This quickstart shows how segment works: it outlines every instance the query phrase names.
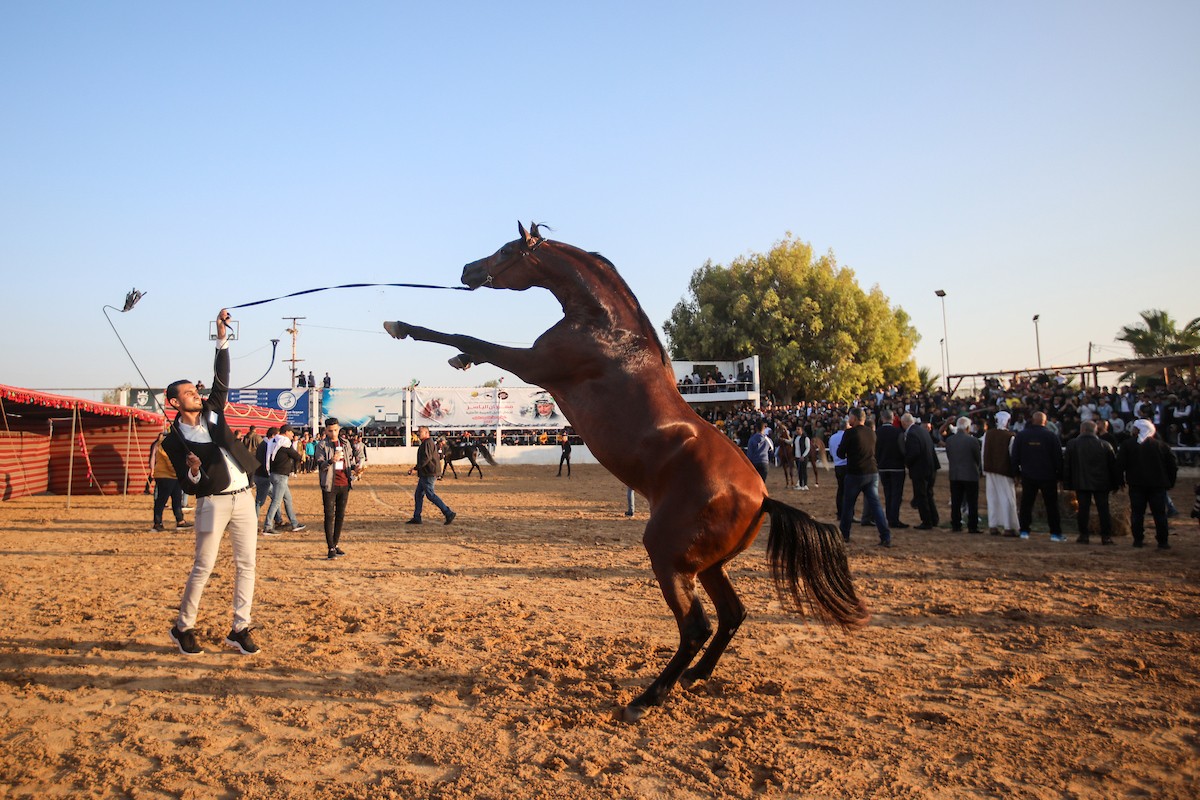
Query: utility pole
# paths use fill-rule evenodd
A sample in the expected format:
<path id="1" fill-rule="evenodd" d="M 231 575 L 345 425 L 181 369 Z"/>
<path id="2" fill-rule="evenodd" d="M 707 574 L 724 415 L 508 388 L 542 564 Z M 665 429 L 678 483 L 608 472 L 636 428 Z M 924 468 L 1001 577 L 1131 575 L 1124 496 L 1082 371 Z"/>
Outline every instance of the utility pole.
<path id="1" fill-rule="evenodd" d="M 296 358 L 297 348 L 298 326 L 296 321 L 306 319 L 306 317 L 283 317 L 284 320 L 291 320 L 291 326 L 285 331 L 291 335 L 291 358 L 286 360 L 285 363 L 290 363 L 291 367 L 291 384 L 290 388 L 296 388 L 296 364 L 304 361 Z"/>

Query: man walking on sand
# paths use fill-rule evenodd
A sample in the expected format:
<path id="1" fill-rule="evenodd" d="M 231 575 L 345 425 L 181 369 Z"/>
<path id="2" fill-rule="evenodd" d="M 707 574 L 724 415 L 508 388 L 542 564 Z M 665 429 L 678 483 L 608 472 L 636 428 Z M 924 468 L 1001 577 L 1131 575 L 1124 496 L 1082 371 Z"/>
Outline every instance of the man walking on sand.
<path id="1" fill-rule="evenodd" d="M 435 441 L 431 438 L 429 428 L 421 425 L 417 431 L 419 443 L 416 466 L 409 470 L 407 474 L 412 475 L 414 471 L 419 475 L 414 497 L 414 515 L 406 524 L 422 524 L 423 502 L 427 498 L 443 512 L 445 519 L 445 525 L 451 524 L 457 515 L 439 498 L 434 489 L 441 467 L 441 458 Z"/>

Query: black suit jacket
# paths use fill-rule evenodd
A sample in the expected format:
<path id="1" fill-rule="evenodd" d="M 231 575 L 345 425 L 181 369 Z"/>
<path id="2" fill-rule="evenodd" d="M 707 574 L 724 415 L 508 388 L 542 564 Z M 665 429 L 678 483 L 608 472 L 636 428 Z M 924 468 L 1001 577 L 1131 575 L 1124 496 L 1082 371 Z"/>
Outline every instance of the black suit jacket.
<path id="1" fill-rule="evenodd" d="M 256 470 L 255 458 L 228 426 L 224 412 L 227 399 L 230 359 L 228 349 L 217 348 L 215 357 L 213 388 L 209 396 L 204 402 L 199 423 L 207 427 L 212 443 L 200 444 L 185 440 L 179 429 L 179 417 L 177 416 L 162 444 L 174 467 L 183 491 L 199 497 L 210 496 L 224 491 L 232 484 L 226 461 L 219 451 L 222 446 L 249 478 Z M 186 461 L 189 452 L 195 453 L 201 459 L 200 480 L 192 483 Z"/>
<path id="2" fill-rule="evenodd" d="M 922 424 L 914 422 L 905 432 L 903 450 L 906 464 L 912 477 L 931 477 L 937 468 L 937 459 L 932 439 L 929 432 Z"/>

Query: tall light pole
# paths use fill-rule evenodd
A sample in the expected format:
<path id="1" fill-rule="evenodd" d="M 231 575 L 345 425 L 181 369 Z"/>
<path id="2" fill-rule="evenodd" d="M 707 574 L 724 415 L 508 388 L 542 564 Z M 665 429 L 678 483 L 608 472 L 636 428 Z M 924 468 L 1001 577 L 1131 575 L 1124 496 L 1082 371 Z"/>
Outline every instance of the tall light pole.
<path id="1" fill-rule="evenodd" d="M 948 370 L 946 369 L 945 354 L 945 339 L 943 338 L 939 340 L 939 344 L 941 360 L 940 367 L 943 371 L 943 376 L 948 375 Z"/>
<path id="2" fill-rule="evenodd" d="M 1040 316 L 1040 314 L 1035 314 L 1032 319 L 1035 327 L 1035 337 L 1037 349 L 1037 359 L 1039 372 L 1042 368 L 1042 361 L 1040 353 L 1040 333 L 1038 324 Z"/>
<path id="3" fill-rule="evenodd" d="M 950 378 L 949 374 L 950 370 L 948 351 L 948 335 L 946 317 L 945 298 L 947 293 L 944 289 L 939 289 L 934 292 L 941 300 L 943 319 L 943 343 L 945 367 L 944 366 L 947 393 L 950 393 Z"/>

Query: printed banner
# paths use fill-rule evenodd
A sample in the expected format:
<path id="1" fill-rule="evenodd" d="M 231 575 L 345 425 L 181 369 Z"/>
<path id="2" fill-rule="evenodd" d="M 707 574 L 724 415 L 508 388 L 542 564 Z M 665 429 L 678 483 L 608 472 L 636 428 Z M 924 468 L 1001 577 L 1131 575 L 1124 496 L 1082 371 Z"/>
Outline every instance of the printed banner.
<path id="1" fill-rule="evenodd" d="M 331 388 L 321 390 L 321 418 L 335 417 L 343 427 L 404 427 L 406 390 L 402 388 Z"/>
<path id="2" fill-rule="evenodd" d="M 308 389 L 298 388 L 294 389 L 231 389 L 228 394 L 228 402 L 258 406 L 262 408 L 279 409 L 287 413 L 287 422 L 298 427 L 308 427 L 310 420 L 310 398 Z"/>
<path id="3" fill-rule="evenodd" d="M 151 413 L 161 413 L 165 405 L 165 389 L 132 388 L 129 392 L 128 401 L 128 406 Z M 158 404 L 154 401 L 157 396 Z"/>
<path id="4" fill-rule="evenodd" d="M 310 419 L 309 394 L 307 389 L 231 389 L 228 394 L 227 402 L 255 406 L 261 408 L 283 410 L 286 414 L 288 423 L 298 427 L 307 427 Z M 162 413 L 167 408 L 164 389 L 132 388 L 129 393 L 128 406 L 154 413 Z M 204 389 L 201 394 L 206 397 L 210 390 Z"/>
<path id="5" fill-rule="evenodd" d="M 484 428 L 497 426 L 511 428 L 561 428 L 569 424 L 548 392 L 536 387 L 500 387 L 496 388 L 418 388 L 414 390 L 414 426 L 426 425 L 432 428 Z"/>

